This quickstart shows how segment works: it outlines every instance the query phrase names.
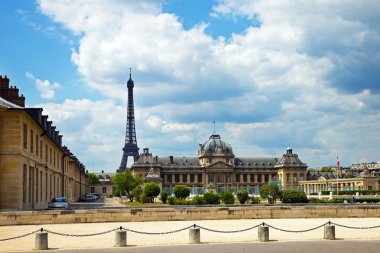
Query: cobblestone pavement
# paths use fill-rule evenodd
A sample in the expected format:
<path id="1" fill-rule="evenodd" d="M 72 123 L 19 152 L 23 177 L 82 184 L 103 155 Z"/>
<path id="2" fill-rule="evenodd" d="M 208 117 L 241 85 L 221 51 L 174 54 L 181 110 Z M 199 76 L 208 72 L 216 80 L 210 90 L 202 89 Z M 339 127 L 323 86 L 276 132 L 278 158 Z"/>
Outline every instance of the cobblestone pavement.
<path id="1" fill-rule="evenodd" d="M 357 227 L 368 227 L 380 225 L 380 218 L 334 218 L 332 219 L 324 218 L 322 219 L 271 219 L 212 220 L 190 221 L 170 221 L 148 222 L 101 223 L 63 224 L 55 224 L 19 226 L 0 226 L 0 240 L 6 238 L 20 235 L 37 230 L 41 228 L 55 232 L 61 233 L 82 235 L 102 232 L 117 228 L 121 226 L 131 230 L 146 232 L 167 232 L 187 227 L 196 224 L 203 227 L 215 230 L 228 231 L 245 229 L 259 224 L 264 222 L 274 227 L 287 230 L 304 230 L 317 227 L 329 221 L 348 226 Z M 88 237 L 64 236 L 52 234 L 48 234 L 49 248 L 56 249 L 72 249 L 113 248 L 115 239 L 115 231 L 110 233 Z M 189 240 L 189 231 L 187 229 L 180 232 L 162 235 L 152 235 L 127 232 L 127 245 L 132 246 L 177 245 L 187 244 Z M 233 233 L 223 233 L 208 231 L 201 228 L 201 242 L 208 243 L 224 243 L 249 242 L 258 243 L 258 233 L 257 228 L 243 232 Z M 324 228 L 320 228 L 306 232 L 301 233 L 287 232 L 276 230 L 270 227 L 269 232 L 271 241 L 312 241 L 323 240 Z M 336 226 L 335 230 L 337 239 L 351 240 L 380 240 L 380 228 L 366 229 L 353 229 Z M 0 252 L 19 251 L 31 251 L 34 247 L 35 239 L 35 235 L 31 235 L 26 237 L 7 241 L 0 241 Z"/>

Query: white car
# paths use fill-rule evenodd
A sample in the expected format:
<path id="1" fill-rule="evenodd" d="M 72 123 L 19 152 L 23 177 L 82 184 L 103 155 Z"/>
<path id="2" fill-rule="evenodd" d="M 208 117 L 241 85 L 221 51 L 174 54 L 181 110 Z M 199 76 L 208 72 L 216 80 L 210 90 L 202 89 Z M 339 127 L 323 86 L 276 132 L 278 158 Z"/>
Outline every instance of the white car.
<path id="1" fill-rule="evenodd" d="M 67 199 L 64 197 L 56 197 L 51 200 L 51 201 L 48 205 L 49 208 L 67 208 L 69 207 L 69 203 Z"/>

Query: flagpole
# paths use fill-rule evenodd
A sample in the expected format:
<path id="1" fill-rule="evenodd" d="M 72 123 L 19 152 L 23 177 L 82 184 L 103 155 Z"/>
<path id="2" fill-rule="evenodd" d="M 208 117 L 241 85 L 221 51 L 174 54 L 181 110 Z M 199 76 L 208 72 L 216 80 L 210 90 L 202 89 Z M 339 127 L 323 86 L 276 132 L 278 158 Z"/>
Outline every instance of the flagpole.
<path id="1" fill-rule="evenodd" d="M 338 183 L 338 181 L 339 175 L 338 175 L 340 164 L 338 156 L 337 157 L 337 173 L 336 171 L 337 175 L 337 179 L 336 177 L 337 183 L 337 198 L 339 194 L 338 193 L 339 188 Z"/>

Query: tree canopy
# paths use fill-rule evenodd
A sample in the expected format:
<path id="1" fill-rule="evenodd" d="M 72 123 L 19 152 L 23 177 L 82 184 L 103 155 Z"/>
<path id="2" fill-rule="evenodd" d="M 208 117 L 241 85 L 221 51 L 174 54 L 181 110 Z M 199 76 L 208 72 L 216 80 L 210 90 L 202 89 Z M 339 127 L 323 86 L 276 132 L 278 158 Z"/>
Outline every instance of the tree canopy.
<path id="1" fill-rule="evenodd" d="M 99 183 L 99 177 L 93 173 L 88 173 L 87 176 L 88 179 L 90 184 L 94 184 Z"/>
<path id="2" fill-rule="evenodd" d="M 136 188 L 139 185 L 143 183 L 143 179 L 141 177 L 133 175 L 131 171 L 129 170 L 124 170 L 126 171 L 119 172 L 112 177 L 112 181 L 115 186 L 120 193 L 120 195 L 124 195 L 125 194 L 130 200 L 132 203 L 133 199 L 132 190 Z"/>
<path id="3" fill-rule="evenodd" d="M 260 196 L 263 198 L 266 198 L 268 201 L 268 203 L 272 204 L 275 202 L 276 198 L 280 196 L 280 191 L 278 185 L 272 185 L 264 184 L 261 188 L 260 192 Z"/>

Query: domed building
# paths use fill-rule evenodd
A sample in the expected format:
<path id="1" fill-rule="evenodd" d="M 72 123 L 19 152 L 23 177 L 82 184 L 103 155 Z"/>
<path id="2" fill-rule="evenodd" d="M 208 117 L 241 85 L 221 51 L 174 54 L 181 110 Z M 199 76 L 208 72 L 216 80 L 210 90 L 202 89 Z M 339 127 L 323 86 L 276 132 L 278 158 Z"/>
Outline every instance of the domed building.
<path id="1" fill-rule="evenodd" d="M 153 169 L 160 178 L 160 186 L 167 191 L 171 192 L 172 187 L 178 184 L 190 186 L 196 191 L 192 193 L 201 193 L 208 188 L 213 188 L 217 191 L 224 189 L 238 189 L 243 188 L 247 189 L 252 193 L 258 193 L 260 185 L 271 183 L 277 183 L 281 185 L 283 189 L 298 188 L 298 181 L 305 180 L 307 165 L 300 160 L 297 154 L 293 154 L 292 149 L 288 148 L 286 153 L 279 157 L 236 157 L 230 144 L 222 140 L 219 134 L 213 133 L 206 142 L 198 145 L 198 157 L 162 157 L 154 156 L 150 153 L 148 148 L 145 148 L 135 163 L 131 166 L 131 170 L 136 174 L 144 178 L 148 175 L 149 171 Z"/>

